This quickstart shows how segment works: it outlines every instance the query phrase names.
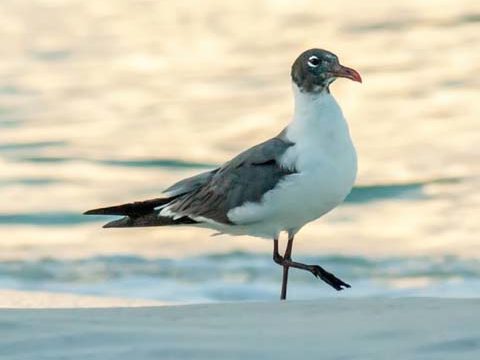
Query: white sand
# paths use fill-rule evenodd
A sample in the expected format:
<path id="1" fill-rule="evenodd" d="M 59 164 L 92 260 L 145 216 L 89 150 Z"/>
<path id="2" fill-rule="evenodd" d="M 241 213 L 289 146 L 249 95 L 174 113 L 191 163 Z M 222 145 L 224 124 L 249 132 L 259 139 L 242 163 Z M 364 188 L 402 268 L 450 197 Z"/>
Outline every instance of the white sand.
<path id="1" fill-rule="evenodd" d="M 443 299 L 421 298 L 383 299 L 360 299 L 327 299 L 307 302 L 241 303 L 229 303 L 205 305 L 97 309 L 0 310 L 0 359 L 21 359 L 188 359 L 343 359 L 347 360 L 362 359 L 425 359 L 480 359 L 480 299 Z"/>
<path id="2" fill-rule="evenodd" d="M 18 308 L 22 309 L 33 308 L 37 309 L 54 308 L 84 308 L 123 307 L 154 306 L 164 305 L 164 303 L 158 301 L 135 299 L 130 299 L 107 297 L 85 296 L 72 294 L 60 293 L 7 290 L 0 290 L 0 309 L 5 308 L 14 309 Z"/>

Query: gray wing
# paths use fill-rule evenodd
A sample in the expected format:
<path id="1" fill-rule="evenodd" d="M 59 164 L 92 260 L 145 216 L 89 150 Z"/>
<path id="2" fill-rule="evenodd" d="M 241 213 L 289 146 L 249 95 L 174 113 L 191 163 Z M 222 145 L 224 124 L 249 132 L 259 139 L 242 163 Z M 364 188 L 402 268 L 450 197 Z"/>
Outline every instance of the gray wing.
<path id="1" fill-rule="evenodd" d="M 162 192 L 172 196 L 177 196 L 185 194 L 190 192 L 202 186 L 209 181 L 214 174 L 220 169 L 218 168 L 213 170 L 207 171 L 196 175 L 182 180 L 174 184 Z"/>
<path id="2" fill-rule="evenodd" d="M 230 210 L 247 202 L 259 202 L 265 193 L 274 188 L 282 178 L 295 172 L 294 170 L 285 168 L 280 165 L 280 159 L 287 149 L 294 144 L 288 141 L 280 133 L 280 135 L 245 151 L 221 167 L 210 172 L 204 173 L 177 183 L 167 190 L 185 194 L 176 198 L 168 204 L 168 209 L 179 216 L 208 218 L 220 223 L 232 224 L 227 215 Z"/>

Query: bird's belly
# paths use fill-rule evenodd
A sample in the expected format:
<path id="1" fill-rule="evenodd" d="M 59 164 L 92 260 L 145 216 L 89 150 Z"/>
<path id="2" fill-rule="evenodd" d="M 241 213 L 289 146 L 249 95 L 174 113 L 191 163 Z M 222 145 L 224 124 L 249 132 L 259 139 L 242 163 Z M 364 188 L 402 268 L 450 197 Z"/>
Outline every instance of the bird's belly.
<path id="1" fill-rule="evenodd" d="M 334 208 L 343 201 L 352 188 L 356 174 L 356 158 L 354 156 L 342 161 L 332 161 L 327 159 L 319 160 L 316 164 L 294 174 L 286 176 L 274 189 L 265 194 L 261 202 L 245 204 L 229 213 L 229 217 L 237 224 L 258 227 L 258 233 L 264 231 L 266 237 L 274 236 L 281 231 L 297 231 L 307 223 L 320 217 Z"/>
<path id="2" fill-rule="evenodd" d="M 278 217 L 284 225 L 284 230 L 299 228 L 305 224 L 318 218 L 330 211 L 342 202 L 351 190 L 355 176 L 352 169 L 342 169 L 332 164 L 322 164 L 322 165 L 307 171 L 292 175 L 282 184 L 283 191 L 279 191 L 277 196 L 272 196 L 271 205 L 275 210 L 275 217 Z"/>

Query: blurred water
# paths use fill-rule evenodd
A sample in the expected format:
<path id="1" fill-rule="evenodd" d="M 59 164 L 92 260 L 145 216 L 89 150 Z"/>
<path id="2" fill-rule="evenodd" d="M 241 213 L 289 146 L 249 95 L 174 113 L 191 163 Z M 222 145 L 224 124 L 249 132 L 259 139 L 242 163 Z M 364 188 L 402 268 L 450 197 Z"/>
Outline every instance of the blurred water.
<path id="1" fill-rule="evenodd" d="M 201 3 L 156 1 L 4 0 L 0 7 L 0 287 L 142 297 L 184 302 L 277 298 L 281 271 L 271 260 L 271 242 L 242 237 L 209 238 L 209 231 L 189 228 L 109 231 L 99 229 L 104 218 L 81 216 L 82 211 L 98 206 L 156 197 L 172 182 L 220 164 L 239 151 L 277 133 L 289 120 L 292 105 L 288 75 L 290 63 L 305 48 L 316 46 L 336 51 L 343 63 L 357 69 L 365 80 L 361 87 L 343 80 L 331 87 L 348 118 L 360 158 L 358 184 L 343 206 L 301 231 L 293 253 L 300 259 L 320 264 L 354 285 L 351 290 L 336 294 L 309 275 L 294 272 L 290 291 L 293 298 L 312 298 L 324 296 L 396 295 L 475 296 L 478 292 L 479 214 L 479 84 L 480 10 L 477 1 L 418 1 L 356 3 L 341 1 L 320 6 L 313 1 L 264 1 L 220 2 L 209 0 Z"/>
<path id="2" fill-rule="evenodd" d="M 205 302 L 249 300 L 270 300 L 278 298 L 281 279 L 281 267 L 273 266 L 270 257 L 253 253 L 233 252 L 222 254 L 180 259 L 155 258 L 151 259 L 131 255 L 127 256 L 94 257 L 77 260 L 46 259 L 34 261 L 6 261 L 0 264 L 0 286 L 23 290 L 34 290 L 115 296 L 154 299 L 170 302 Z M 335 269 L 335 274 L 351 284 L 352 288 L 339 294 L 309 274 L 293 271 L 290 280 L 290 298 L 301 299 L 337 296 L 428 296 L 451 297 L 476 297 L 480 288 L 480 261 L 460 259 L 452 256 L 440 258 L 421 257 L 369 259 L 362 257 L 335 256 L 313 257 L 301 256 L 300 260 L 306 263 L 321 264 L 327 269 Z"/>

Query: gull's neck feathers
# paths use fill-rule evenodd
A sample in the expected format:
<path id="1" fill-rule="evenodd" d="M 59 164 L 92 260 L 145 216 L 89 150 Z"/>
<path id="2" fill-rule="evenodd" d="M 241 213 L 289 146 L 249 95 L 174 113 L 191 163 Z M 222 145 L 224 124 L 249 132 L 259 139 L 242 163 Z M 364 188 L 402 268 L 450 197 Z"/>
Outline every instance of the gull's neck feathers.
<path id="1" fill-rule="evenodd" d="M 298 143 L 306 141 L 313 141 L 319 146 L 326 147 L 344 144 L 346 142 L 350 142 L 349 130 L 341 109 L 335 99 L 330 92 L 325 90 L 318 93 L 312 93 L 302 92 L 294 82 L 293 87 L 295 105 L 293 118 L 287 129 L 286 135 L 292 141 Z"/>

